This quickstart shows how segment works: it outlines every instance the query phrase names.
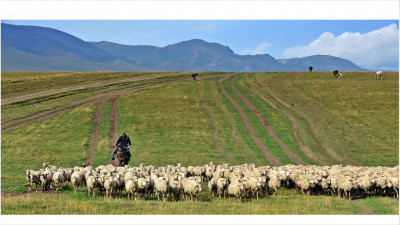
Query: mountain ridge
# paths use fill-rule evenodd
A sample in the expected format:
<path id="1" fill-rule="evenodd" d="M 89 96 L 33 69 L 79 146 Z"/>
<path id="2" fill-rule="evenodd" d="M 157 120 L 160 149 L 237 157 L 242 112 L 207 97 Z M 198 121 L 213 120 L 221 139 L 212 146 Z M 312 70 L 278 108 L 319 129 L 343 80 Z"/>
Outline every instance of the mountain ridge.
<path id="1" fill-rule="evenodd" d="M 247 55 L 235 54 L 230 47 L 214 42 L 208 42 L 201 39 L 195 39 L 187 40 L 161 47 L 149 45 L 127 45 L 106 41 L 94 42 L 86 41 L 62 31 L 56 29 L 37 26 L 14 25 L 1 23 L 2 71 L 100 71 L 168 71 L 199 71 L 252 72 L 279 71 L 307 71 L 309 66 L 313 66 L 315 70 L 364 70 L 348 60 L 332 56 L 318 55 L 300 58 L 284 59 L 276 59 L 269 54 Z"/>

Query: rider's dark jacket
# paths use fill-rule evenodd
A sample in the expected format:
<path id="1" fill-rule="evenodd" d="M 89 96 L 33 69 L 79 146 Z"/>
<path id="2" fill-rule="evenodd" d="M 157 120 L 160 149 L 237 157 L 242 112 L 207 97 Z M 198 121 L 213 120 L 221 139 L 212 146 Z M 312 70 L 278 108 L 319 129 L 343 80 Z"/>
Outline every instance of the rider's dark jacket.
<path id="1" fill-rule="evenodd" d="M 120 137 L 117 142 L 116 145 L 117 147 L 118 145 L 119 143 L 120 145 L 125 147 L 126 146 L 131 145 L 131 143 L 130 139 L 126 134 L 125 137 L 121 136 Z"/>

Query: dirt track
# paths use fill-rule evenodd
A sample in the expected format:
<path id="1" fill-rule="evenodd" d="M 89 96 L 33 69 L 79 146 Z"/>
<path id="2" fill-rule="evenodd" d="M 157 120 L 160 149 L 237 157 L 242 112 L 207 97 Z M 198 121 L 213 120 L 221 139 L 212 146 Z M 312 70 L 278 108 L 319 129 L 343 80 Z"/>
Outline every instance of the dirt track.
<path id="1" fill-rule="evenodd" d="M 218 137 L 218 121 L 215 117 L 215 116 L 209 107 L 205 102 L 202 92 L 202 87 L 200 84 L 198 91 L 201 103 L 204 109 L 206 109 L 206 110 L 208 114 L 211 119 L 214 130 L 213 128 L 213 137 L 216 149 L 223 155 L 225 155 L 228 162 L 232 162 L 233 159 L 231 155 L 227 153 L 223 146 L 222 145 Z"/>
<path id="2" fill-rule="evenodd" d="M 68 91 L 79 90 L 89 88 L 98 87 L 112 84 L 116 84 L 125 82 L 129 82 L 145 80 L 158 78 L 165 77 L 174 76 L 178 74 L 172 74 L 170 75 L 156 75 L 143 77 L 139 77 L 126 79 L 99 82 L 85 85 L 81 85 L 77 86 L 61 88 L 44 91 L 15 97 L 6 98 L 1 100 L 1 105 L 3 105 L 34 98 L 42 97 L 46 96 L 60 93 Z"/>
<path id="3" fill-rule="evenodd" d="M 261 139 L 258 137 L 253 126 L 250 121 L 243 109 L 236 100 L 231 97 L 221 83 L 225 80 L 230 78 L 232 76 L 225 76 L 218 81 L 219 87 L 222 92 L 228 99 L 240 115 L 244 124 L 248 131 L 249 135 L 250 135 L 257 146 L 262 152 L 270 163 L 276 166 L 284 165 L 283 164 L 277 157 L 276 157 L 271 153 L 267 146 L 265 146 Z"/>

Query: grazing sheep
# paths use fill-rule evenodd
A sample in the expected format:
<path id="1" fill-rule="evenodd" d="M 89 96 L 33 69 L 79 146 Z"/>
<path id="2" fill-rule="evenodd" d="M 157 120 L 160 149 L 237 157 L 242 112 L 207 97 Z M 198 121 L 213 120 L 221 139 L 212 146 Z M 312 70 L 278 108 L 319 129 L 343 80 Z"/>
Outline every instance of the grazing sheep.
<path id="1" fill-rule="evenodd" d="M 64 182 L 64 177 L 63 172 L 59 172 L 59 171 L 55 173 L 54 174 L 52 178 L 54 184 L 56 188 L 56 191 L 58 191 L 58 190 Z"/>
<path id="2" fill-rule="evenodd" d="M 40 178 L 41 176 L 41 172 L 39 171 L 31 171 L 30 174 L 29 183 L 30 181 L 29 185 L 29 189 L 31 192 L 33 184 L 35 184 L 35 190 L 37 193 L 37 187 L 40 186 L 41 182 Z"/>
<path id="3" fill-rule="evenodd" d="M 187 201 L 189 196 L 191 201 L 193 201 L 193 198 L 196 202 L 198 199 L 198 193 L 201 192 L 201 185 L 197 182 L 193 180 L 188 180 L 183 187 L 184 195 L 185 200 Z"/>
<path id="4" fill-rule="evenodd" d="M 254 177 L 249 177 L 251 178 L 244 178 L 246 179 L 244 185 L 245 192 L 251 197 L 252 196 L 256 195 L 257 201 L 258 199 L 258 191 L 261 190 L 261 184 L 258 179 Z"/>
<path id="5" fill-rule="evenodd" d="M 51 170 L 52 170 L 56 171 L 57 169 L 57 167 L 53 165 L 49 165 L 49 162 L 45 162 L 44 164 L 43 162 L 43 167 L 44 169 L 49 168 Z"/>
<path id="6" fill-rule="evenodd" d="M 378 80 L 378 79 L 382 80 L 383 78 L 383 72 L 381 71 L 377 71 L 375 74 L 375 79 Z"/>
<path id="7" fill-rule="evenodd" d="M 147 182 L 146 178 L 141 177 L 139 178 L 138 179 L 138 192 L 140 195 L 140 197 L 144 199 L 145 198 L 146 188 L 147 190 L 148 180 Z"/>
<path id="8" fill-rule="evenodd" d="M 351 193 L 354 187 L 353 184 L 353 180 L 351 178 L 347 177 L 343 177 L 338 183 L 338 197 L 342 197 L 342 192 L 344 197 L 345 196 L 349 198 L 350 201 L 351 199 Z"/>

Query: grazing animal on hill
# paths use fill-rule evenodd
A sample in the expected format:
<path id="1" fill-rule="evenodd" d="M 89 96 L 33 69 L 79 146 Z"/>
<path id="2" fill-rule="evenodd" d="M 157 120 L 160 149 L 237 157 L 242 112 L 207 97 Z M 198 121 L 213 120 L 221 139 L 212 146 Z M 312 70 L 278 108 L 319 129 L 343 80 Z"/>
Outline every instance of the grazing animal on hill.
<path id="1" fill-rule="evenodd" d="M 334 70 L 333 73 L 334 77 L 338 78 L 342 78 L 342 74 L 341 73 L 340 74 L 338 70 Z"/>
<path id="2" fill-rule="evenodd" d="M 382 80 L 383 78 L 383 72 L 381 71 L 377 71 L 375 75 L 375 79 L 378 80 L 378 79 Z"/>
<path id="3" fill-rule="evenodd" d="M 199 73 L 193 73 L 192 76 L 193 79 L 196 80 L 196 78 L 198 74 Z"/>
<path id="4" fill-rule="evenodd" d="M 309 68 L 309 72 L 312 72 L 313 68 L 311 65 Z"/>

